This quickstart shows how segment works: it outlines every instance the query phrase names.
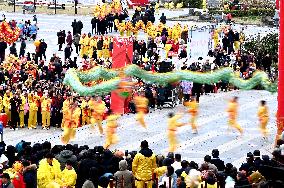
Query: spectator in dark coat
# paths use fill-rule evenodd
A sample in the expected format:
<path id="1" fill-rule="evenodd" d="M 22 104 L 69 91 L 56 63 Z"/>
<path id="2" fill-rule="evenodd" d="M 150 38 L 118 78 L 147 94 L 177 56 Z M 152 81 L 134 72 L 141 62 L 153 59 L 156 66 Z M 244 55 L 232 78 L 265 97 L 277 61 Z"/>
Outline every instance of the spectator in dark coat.
<path id="1" fill-rule="evenodd" d="M 21 41 L 20 50 L 19 57 L 23 57 L 25 55 L 26 43 L 24 38 L 22 38 Z"/>
<path id="2" fill-rule="evenodd" d="M 75 18 L 71 25 L 73 29 L 73 35 L 77 34 L 78 33 L 77 30 L 78 32 L 77 27 L 77 22 Z"/>
<path id="3" fill-rule="evenodd" d="M 73 41 L 71 32 L 69 30 L 66 38 L 66 42 L 68 46 L 69 44 L 71 46 Z"/>
<path id="4" fill-rule="evenodd" d="M 36 165 L 31 165 L 29 161 L 23 161 L 22 163 L 24 168 L 23 170 L 23 174 L 25 185 L 26 183 L 26 188 L 37 188 L 37 174 L 36 167 L 37 169 Z"/>
<path id="5" fill-rule="evenodd" d="M 39 46 L 39 50 L 40 60 L 42 60 L 42 55 L 46 61 L 46 53 L 47 45 L 45 41 L 43 40 L 45 39 L 42 39 Z"/>
<path id="6" fill-rule="evenodd" d="M 4 61 L 5 59 L 5 51 L 7 47 L 7 43 L 2 40 L 4 39 L 0 39 L 0 62 Z"/>
<path id="7" fill-rule="evenodd" d="M 17 54 L 16 43 L 13 43 L 11 47 L 10 48 L 10 54 L 11 54 L 17 57 Z"/>
<path id="8" fill-rule="evenodd" d="M 97 24 L 98 20 L 95 16 L 94 19 L 93 17 L 91 21 L 92 29 L 92 35 L 94 32 L 95 29 L 95 34 L 97 34 Z"/>
<path id="9" fill-rule="evenodd" d="M 164 14 L 163 12 L 160 18 L 160 22 L 164 24 L 166 24 L 166 16 Z"/>
<path id="10" fill-rule="evenodd" d="M 254 166 L 257 171 L 259 168 L 263 163 L 263 162 L 260 157 L 260 151 L 259 150 L 255 150 L 253 153 L 254 157 Z"/>
<path id="11" fill-rule="evenodd" d="M 83 188 L 98 188 L 99 178 L 98 173 L 98 169 L 94 167 L 90 168 L 89 174 L 89 178 L 85 181 L 82 187 Z"/>
<path id="12" fill-rule="evenodd" d="M 224 161 L 222 161 L 219 157 L 219 153 L 218 149 L 213 149 L 212 152 L 212 156 L 213 158 L 211 159 L 211 163 L 215 165 L 218 169 L 218 171 L 224 171 L 225 168 Z"/>
<path id="13" fill-rule="evenodd" d="M 77 173 L 78 176 L 76 184 L 76 188 L 82 188 L 82 186 L 84 183 L 89 177 L 89 173 L 91 168 L 93 167 L 97 167 L 98 165 L 98 164 L 95 159 L 94 161 L 94 156 L 93 152 L 89 150 L 83 155 L 85 155 L 85 159 L 81 160 L 79 164 L 79 167 Z"/>
<path id="14" fill-rule="evenodd" d="M 174 172 L 176 173 L 179 178 L 184 171 L 187 175 L 188 174 L 190 169 L 188 167 L 188 161 L 185 161 L 185 160 L 181 162 L 181 164 L 182 168 L 180 169 L 178 169 Z"/>
<path id="15" fill-rule="evenodd" d="M 255 171 L 254 162 L 254 157 L 252 153 L 250 152 L 248 153 L 247 154 L 247 162 L 242 164 L 240 168 L 239 167 L 239 171 L 245 170 L 243 171 L 245 171 L 249 174 L 251 173 L 249 172 Z"/>
<path id="16" fill-rule="evenodd" d="M 81 35 L 81 32 L 83 28 L 83 23 L 79 20 L 77 23 L 77 28 L 76 28 L 78 33 Z"/>
<path id="17" fill-rule="evenodd" d="M 61 31 L 61 29 L 57 34 L 58 39 L 59 51 L 62 51 L 62 46 L 65 42 L 65 36 L 66 38 L 65 30 Z"/>
<path id="18" fill-rule="evenodd" d="M 271 58 L 269 54 L 268 54 L 263 58 L 262 63 L 262 65 L 266 72 L 267 71 L 269 74 L 271 71 L 272 59 Z"/>
<path id="19" fill-rule="evenodd" d="M 235 188 L 242 188 L 240 187 L 245 188 L 249 188 L 252 186 L 250 185 L 245 173 L 243 172 L 238 172 L 237 177 L 237 181 L 235 183 Z"/>
<path id="20" fill-rule="evenodd" d="M 70 59 L 72 53 L 72 49 L 70 45 L 67 45 L 65 49 L 64 50 L 65 60 L 68 59 Z"/>
<path id="21" fill-rule="evenodd" d="M 230 45 L 230 42 L 227 36 L 226 36 L 222 39 L 223 49 L 227 52 Z"/>

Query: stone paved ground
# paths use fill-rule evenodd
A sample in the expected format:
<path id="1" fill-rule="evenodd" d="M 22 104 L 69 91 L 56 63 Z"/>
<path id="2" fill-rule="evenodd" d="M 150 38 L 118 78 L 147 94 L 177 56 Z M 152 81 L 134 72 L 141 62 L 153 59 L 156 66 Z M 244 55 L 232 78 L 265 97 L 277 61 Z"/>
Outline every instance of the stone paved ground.
<path id="1" fill-rule="evenodd" d="M 198 136 L 192 134 L 189 126 L 183 127 L 179 129 L 178 138 L 181 145 L 178 150 L 185 158 L 194 160 L 201 161 L 204 155 L 211 153 L 211 149 L 216 148 L 220 150 L 221 157 L 227 162 L 232 162 L 237 165 L 244 161 L 246 152 L 256 149 L 260 149 L 263 154 L 269 154 L 274 141 L 275 129 L 275 115 L 277 107 L 277 96 L 264 91 L 232 91 L 234 92 L 214 94 L 201 97 L 200 110 L 198 121 L 200 127 Z M 151 148 L 157 153 L 165 154 L 167 150 L 166 128 L 167 124 L 167 113 L 171 111 L 177 112 L 184 109 L 181 105 L 174 109 L 167 109 L 154 111 L 146 116 L 146 121 L 149 126 L 147 131 L 143 130 L 135 121 L 135 115 L 125 115 L 119 120 L 120 126 L 118 133 L 120 140 L 119 144 L 113 147 L 114 148 L 133 150 L 138 150 L 140 142 L 145 139 L 149 141 Z M 63 58 L 63 52 L 58 52 L 56 32 L 60 30 L 72 30 L 71 25 L 72 19 L 82 20 L 84 27 L 82 32 L 89 32 L 91 27 L 90 21 L 92 17 L 86 16 L 42 15 L 37 15 L 40 29 L 38 34 L 38 38 L 44 38 L 48 45 L 47 56 L 50 57 L 54 52 Z M 60 144 L 60 140 L 61 130 L 32 130 L 22 129 L 15 132 L 5 129 L 4 134 L 4 139 L 7 144 L 15 144 L 23 139 L 34 143 L 48 140 L 55 144 Z M 245 133 L 243 137 L 238 137 L 236 132 L 227 133 L 227 116 L 225 112 L 228 99 L 236 95 L 240 97 L 240 111 L 239 122 L 245 128 Z M 257 110 L 258 102 L 263 99 L 267 100 L 270 108 L 270 117 L 269 127 L 271 134 L 265 142 L 257 127 L 257 118 L 256 114 Z M 82 145 L 87 144 L 91 147 L 103 144 L 104 138 L 100 137 L 97 133 L 90 131 L 88 126 L 78 129 L 77 138 L 73 143 Z M 262 35 L 269 32 L 275 31 L 275 29 L 266 27 L 247 26 L 245 31 L 247 35 L 260 33 Z M 24 15 L 18 14 L 5 13 L 8 19 L 25 20 L 32 19 L 32 15 L 28 14 Z M 167 11 L 165 12 L 167 17 L 174 17 L 185 14 L 187 10 L 177 11 Z M 201 26 L 208 25 L 209 23 L 182 22 L 182 24 L 196 25 Z M 27 51 L 34 51 L 33 41 L 28 42 Z M 185 115 L 182 120 L 184 122 L 188 121 L 189 116 Z M 168 22 L 170 26 L 177 22 Z M 235 28 L 242 27 L 236 24 Z M 159 15 L 155 18 L 158 22 Z M 114 35 L 119 35 L 115 32 Z"/>
<path id="2" fill-rule="evenodd" d="M 241 164 L 245 159 L 245 154 L 256 149 L 260 149 L 261 153 L 270 155 L 274 141 L 276 128 L 275 119 L 275 115 L 277 108 L 277 94 L 273 95 L 265 91 L 233 91 L 231 92 L 206 95 L 201 97 L 200 107 L 198 121 L 199 129 L 199 133 L 195 135 L 191 133 L 190 126 L 181 127 L 178 132 L 179 147 L 177 151 L 183 155 L 187 159 L 192 160 L 201 161 L 205 154 L 210 154 L 213 148 L 218 148 L 220 152 L 220 156 L 227 162 L 232 162 L 236 165 Z M 167 116 L 168 112 L 180 112 L 185 110 L 183 106 L 179 106 L 174 109 L 166 109 L 153 111 L 146 116 L 146 122 L 149 130 L 145 130 L 139 126 L 135 120 L 135 115 L 131 114 L 122 116 L 119 120 L 118 134 L 120 142 L 116 145 L 110 149 L 127 149 L 130 151 L 139 149 L 139 145 L 141 141 L 146 139 L 156 154 L 166 154 L 168 145 L 166 133 L 167 121 Z M 7 144 L 16 144 L 21 140 L 30 141 L 33 143 L 46 141 L 50 141 L 54 144 L 60 144 L 60 136 L 62 132 L 58 129 L 44 130 L 39 129 L 35 130 L 27 130 L 26 128 L 15 131 L 11 131 L 5 128 L 4 139 Z M 240 96 L 239 122 L 246 132 L 241 138 L 236 131 L 227 132 L 227 115 L 225 112 L 227 105 L 227 101 L 233 96 Z M 267 100 L 270 111 L 270 117 L 269 126 L 270 134 L 267 140 L 264 140 L 258 129 L 258 120 L 256 114 L 259 100 Z M 91 131 L 88 126 L 77 129 L 77 135 L 76 140 L 71 143 L 82 145 L 88 144 L 91 148 L 97 145 L 102 145 L 104 142 L 104 137 L 100 137 L 96 131 Z M 187 122 L 190 116 L 186 115 L 180 121 Z"/>

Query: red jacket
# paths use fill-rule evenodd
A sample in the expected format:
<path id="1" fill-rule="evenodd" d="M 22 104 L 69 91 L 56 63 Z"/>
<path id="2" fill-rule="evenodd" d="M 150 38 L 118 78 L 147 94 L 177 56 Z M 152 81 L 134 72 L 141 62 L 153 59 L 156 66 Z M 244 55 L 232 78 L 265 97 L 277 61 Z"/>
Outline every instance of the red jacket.
<path id="1" fill-rule="evenodd" d="M 17 173 L 15 177 L 16 178 L 13 178 L 12 182 L 14 186 L 14 188 L 26 188 L 26 187 L 23 176 L 21 173 Z"/>

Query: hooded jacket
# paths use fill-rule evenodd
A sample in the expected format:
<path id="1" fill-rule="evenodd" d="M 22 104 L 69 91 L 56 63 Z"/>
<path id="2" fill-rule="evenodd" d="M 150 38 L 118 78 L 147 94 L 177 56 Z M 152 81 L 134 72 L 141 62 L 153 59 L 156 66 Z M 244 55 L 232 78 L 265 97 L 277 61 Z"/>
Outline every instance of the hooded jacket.
<path id="1" fill-rule="evenodd" d="M 75 165 L 76 167 L 77 159 L 77 158 L 74 154 L 73 156 L 73 152 L 69 150 L 64 150 L 62 151 L 61 151 L 59 155 L 56 156 L 56 159 L 59 161 L 61 170 L 64 170 L 65 168 L 65 164 L 68 160 L 72 162 L 74 167 Z"/>
<path id="2" fill-rule="evenodd" d="M 145 149 L 141 149 L 139 153 L 135 155 L 132 165 L 132 170 L 135 178 L 139 181 L 148 181 L 152 180 L 152 175 L 157 166 L 156 163 L 156 158 L 151 149 L 147 148 L 143 148 Z"/>
<path id="3" fill-rule="evenodd" d="M 55 159 L 53 159 L 52 164 L 52 166 L 49 165 L 47 161 L 47 159 L 44 159 L 39 162 L 39 167 L 37 173 L 37 178 L 38 188 L 46 188 L 48 184 L 56 183 L 60 182 L 61 176 L 60 163 Z"/>
<path id="4" fill-rule="evenodd" d="M 119 162 L 119 171 L 117 171 L 114 175 L 115 179 L 117 180 L 116 184 L 116 188 L 122 188 L 120 187 L 128 188 L 132 188 L 132 184 L 134 181 L 134 177 L 131 171 L 127 170 L 128 166 L 127 161 L 125 160 L 123 160 Z M 122 186 L 122 183 L 124 183 L 124 186 Z M 123 180 L 122 178 L 123 176 Z"/>

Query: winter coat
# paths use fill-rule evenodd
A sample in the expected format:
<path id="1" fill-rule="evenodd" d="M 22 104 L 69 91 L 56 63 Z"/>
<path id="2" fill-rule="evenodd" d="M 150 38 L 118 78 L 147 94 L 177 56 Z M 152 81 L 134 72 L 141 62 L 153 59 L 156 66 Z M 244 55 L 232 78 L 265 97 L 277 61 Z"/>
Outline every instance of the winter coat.
<path id="1" fill-rule="evenodd" d="M 61 181 L 62 179 L 61 185 L 67 187 L 74 187 L 76 183 L 77 177 L 77 175 L 74 169 L 73 168 L 70 170 L 69 170 L 65 168 L 62 172 L 62 176 Z"/>
<path id="2" fill-rule="evenodd" d="M 126 160 L 123 160 L 119 162 L 119 167 L 120 171 L 119 171 L 114 174 L 114 178 L 117 179 L 117 184 L 116 188 L 122 188 L 120 187 L 128 188 L 132 188 L 132 184 L 134 181 L 134 177 L 131 171 L 127 170 L 128 165 Z M 122 175 L 123 177 L 124 186 L 122 186 Z"/>
<path id="3" fill-rule="evenodd" d="M 25 184 L 23 175 L 21 173 L 17 172 L 15 175 L 15 176 L 12 180 L 12 184 L 13 184 L 15 188 L 26 188 L 26 184 Z"/>
<path id="4" fill-rule="evenodd" d="M 217 167 L 218 171 L 224 171 L 225 168 L 224 161 L 220 160 L 222 159 L 217 158 L 213 158 L 211 161 L 212 165 L 213 164 Z"/>
<path id="5" fill-rule="evenodd" d="M 29 28 L 29 33 L 30 35 L 37 34 L 37 31 L 38 29 L 36 25 L 31 25 Z"/>
<path id="6" fill-rule="evenodd" d="M 7 47 L 7 43 L 5 42 L 0 42 L 0 54 L 1 52 L 5 52 L 5 51 Z"/>
<path id="7" fill-rule="evenodd" d="M 147 149 L 141 149 L 139 153 L 135 155 L 132 165 L 132 167 L 133 173 L 136 179 L 142 181 L 148 181 L 152 179 L 152 174 L 154 170 L 157 166 L 156 165 L 156 158 L 151 149 L 145 148 Z"/>
<path id="8" fill-rule="evenodd" d="M 17 51 L 16 47 L 11 46 L 10 49 L 10 54 L 17 56 Z"/>
<path id="9" fill-rule="evenodd" d="M 76 34 L 75 36 L 74 34 L 73 41 L 74 45 L 79 45 L 80 37 L 80 35 Z"/>
<path id="10" fill-rule="evenodd" d="M 66 43 L 69 45 L 72 45 L 72 39 L 73 41 L 72 36 L 71 34 L 68 34 L 66 39 Z"/>
<path id="11" fill-rule="evenodd" d="M 177 176 L 174 172 L 170 177 L 171 177 L 171 186 L 169 186 L 169 177 L 165 174 L 161 177 L 159 181 L 159 185 L 164 185 L 165 182 L 166 184 L 166 188 L 170 188 L 169 187 L 173 188 L 177 188 Z"/>
<path id="12" fill-rule="evenodd" d="M 250 188 L 251 186 L 247 178 L 245 178 L 243 179 L 237 180 L 235 183 L 235 188 Z"/>
<path id="13" fill-rule="evenodd" d="M 37 173 L 37 178 L 38 188 L 44 188 L 51 183 L 57 183 L 61 181 L 61 176 L 60 163 L 55 159 L 53 159 L 52 164 L 52 166 L 50 166 L 46 159 L 42 159 L 39 163 L 39 167 Z"/>
<path id="14" fill-rule="evenodd" d="M 74 154 L 73 156 L 73 152 L 69 150 L 64 150 L 59 153 L 61 154 L 59 154 L 55 157 L 58 161 L 60 164 L 61 170 L 64 170 L 65 166 L 65 164 L 68 160 L 72 162 L 75 167 L 77 163 L 77 158 Z"/>
<path id="15" fill-rule="evenodd" d="M 32 168 L 32 167 L 23 172 L 24 181 L 26 185 L 26 188 L 37 188 L 37 175 L 36 166 L 34 165 L 36 167 Z"/>
<path id="16" fill-rule="evenodd" d="M 93 185 L 92 181 L 88 180 L 86 180 L 83 185 L 82 188 L 95 188 L 94 183 Z"/>
<path id="17" fill-rule="evenodd" d="M 86 158 L 88 159 L 85 159 L 81 161 L 80 160 L 80 164 L 77 172 L 78 176 L 77 180 L 76 185 L 77 188 L 81 188 L 84 183 L 89 177 L 89 172 L 90 168 L 95 167 L 99 166 L 98 165 L 96 161 L 92 159 Z"/>

